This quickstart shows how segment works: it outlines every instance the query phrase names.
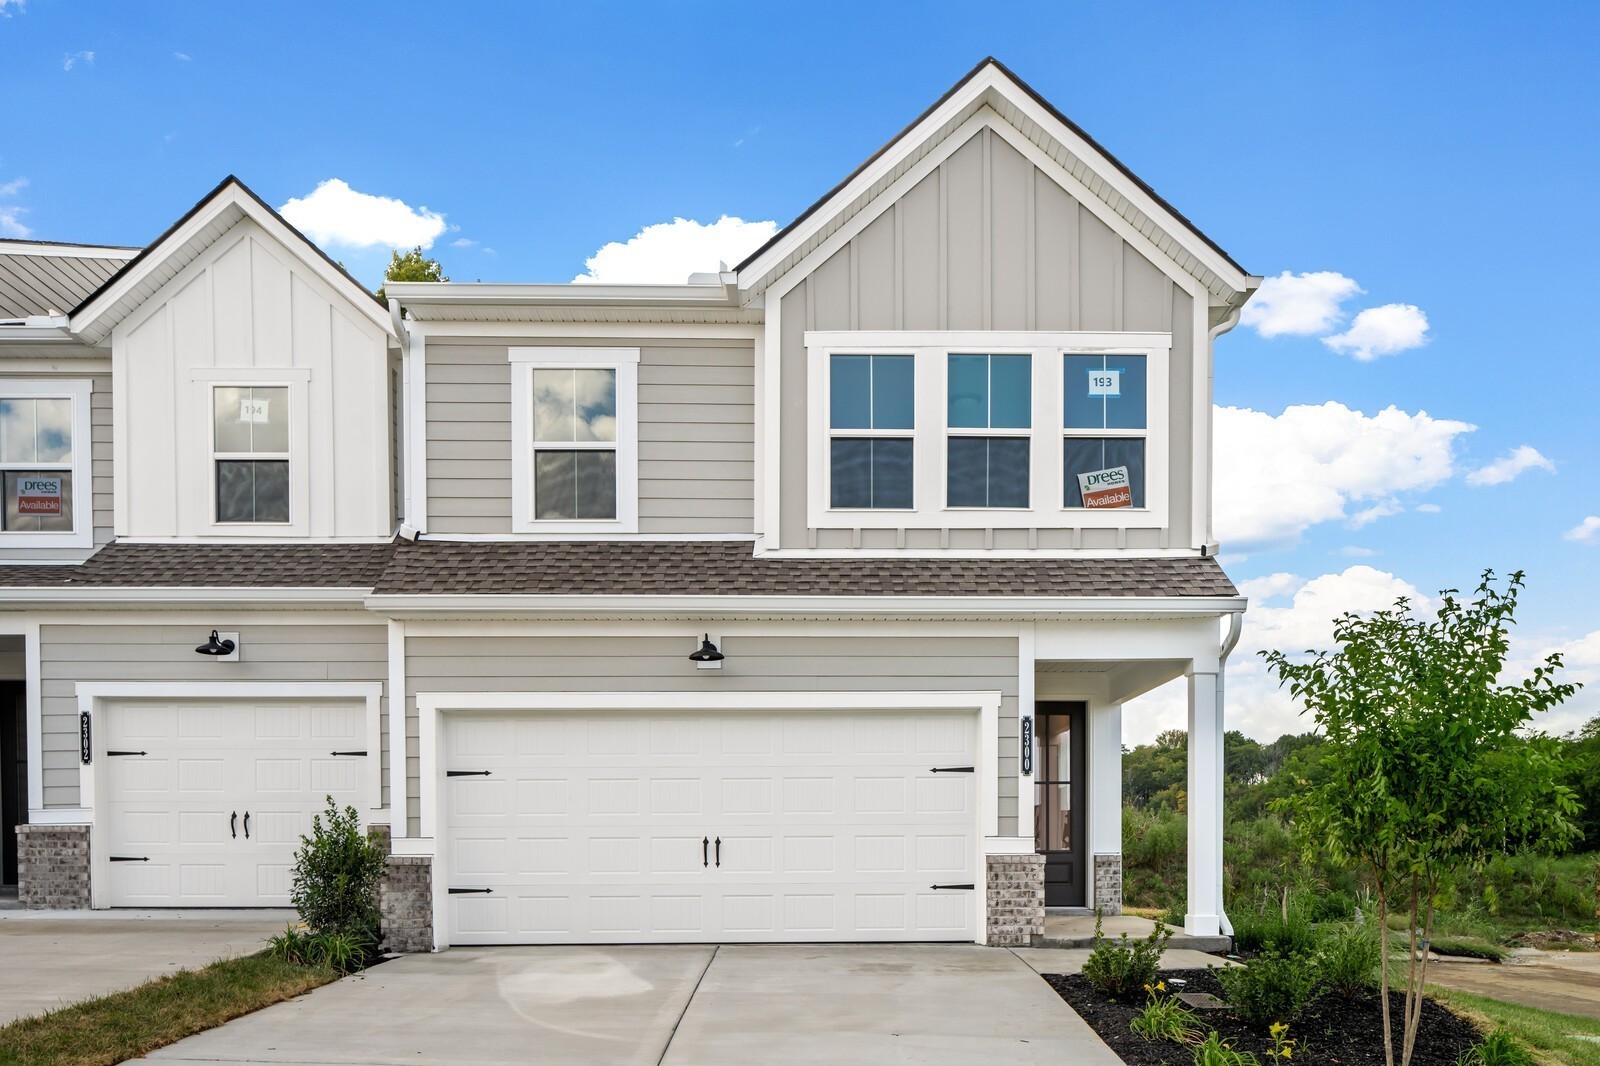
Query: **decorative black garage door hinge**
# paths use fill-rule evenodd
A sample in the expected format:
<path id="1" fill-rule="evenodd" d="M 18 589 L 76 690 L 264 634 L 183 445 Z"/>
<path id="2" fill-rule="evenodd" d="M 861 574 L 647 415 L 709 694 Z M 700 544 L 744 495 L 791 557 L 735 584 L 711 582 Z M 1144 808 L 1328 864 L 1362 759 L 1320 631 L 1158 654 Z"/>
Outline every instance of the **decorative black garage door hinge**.
<path id="1" fill-rule="evenodd" d="M 929 886 L 934 890 L 975 890 L 975 883 L 965 883 L 963 884 L 936 884 Z"/>
<path id="2" fill-rule="evenodd" d="M 128 856 L 118 856 L 114 855 L 109 857 L 109 862 L 149 862 L 149 856 L 138 857 Z"/>
<path id="3" fill-rule="evenodd" d="M 975 766 L 956 766 L 954 767 L 935 767 L 931 768 L 931 773 L 975 773 Z"/>
<path id="4" fill-rule="evenodd" d="M 330 756 L 365 756 L 369 753 L 365 750 L 358 751 L 331 751 Z"/>
<path id="5" fill-rule="evenodd" d="M 117 750 L 109 750 L 105 753 L 108 757 L 127 756 L 147 756 L 149 753 L 145 751 Z"/>
<path id="6" fill-rule="evenodd" d="M 492 894 L 492 888 L 455 888 L 453 887 L 448 889 L 448 894 Z"/>
<path id="7" fill-rule="evenodd" d="M 485 776 L 490 776 L 492 772 L 488 770 L 472 771 L 451 770 L 446 772 L 446 777 Z"/>

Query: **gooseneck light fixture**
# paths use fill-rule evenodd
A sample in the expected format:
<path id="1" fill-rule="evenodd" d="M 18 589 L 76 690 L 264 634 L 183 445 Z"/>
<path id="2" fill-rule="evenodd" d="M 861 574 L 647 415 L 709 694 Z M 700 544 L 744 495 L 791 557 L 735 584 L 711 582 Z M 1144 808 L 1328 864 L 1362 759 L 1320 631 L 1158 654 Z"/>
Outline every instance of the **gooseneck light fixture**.
<path id="1" fill-rule="evenodd" d="M 706 633 L 699 649 L 689 655 L 688 659 L 698 665 L 713 664 L 720 664 L 726 657 L 709 638 L 709 633 Z"/>
<path id="2" fill-rule="evenodd" d="M 221 639 L 217 630 L 213 629 L 207 642 L 195 648 L 196 653 L 213 656 L 224 656 L 232 654 L 236 649 L 236 642 L 231 639 Z"/>

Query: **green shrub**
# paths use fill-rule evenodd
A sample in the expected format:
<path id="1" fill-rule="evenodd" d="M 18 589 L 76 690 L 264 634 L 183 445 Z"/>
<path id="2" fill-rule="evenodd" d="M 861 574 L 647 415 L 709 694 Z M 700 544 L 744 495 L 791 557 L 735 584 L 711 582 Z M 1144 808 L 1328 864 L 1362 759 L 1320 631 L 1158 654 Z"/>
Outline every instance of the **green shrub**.
<path id="1" fill-rule="evenodd" d="M 301 837 L 301 844 L 295 855 L 291 900 L 311 933 L 320 936 L 331 934 L 352 939 L 366 952 L 378 943 L 381 919 L 376 895 L 386 867 L 385 853 L 362 833 L 356 809 L 348 806 L 341 812 L 330 796 L 326 814 L 314 816 L 311 835 Z"/>
<path id="2" fill-rule="evenodd" d="M 1165 982 L 1159 982 L 1153 986 L 1146 985 L 1147 1003 L 1130 1023 L 1131 1031 L 1149 1041 L 1164 1040 L 1191 1045 L 1199 1042 L 1201 1029 L 1197 1024 L 1194 1012 L 1173 997 L 1165 995 Z"/>
<path id="3" fill-rule="evenodd" d="M 1225 1043 L 1217 1032 L 1211 1031 L 1203 1041 L 1194 1047 L 1194 1066 L 1259 1066 L 1259 1061 L 1252 1052 L 1235 1050 L 1229 1045 Z"/>
<path id="4" fill-rule="evenodd" d="M 268 953 L 272 958 L 291 964 L 326 969 L 339 974 L 347 974 L 363 968 L 370 943 L 357 935 L 345 933 L 314 933 L 288 924 L 283 934 L 268 939 Z"/>
<path id="5" fill-rule="evenodd" d="M 1319 935 L 1308 913 L 1308 909 L 1302 901 L 1304 897 L 1292 898 L 1286 912 L 1281 907 L 1270 907 L 1259 910 L 1245 910 L 1237 914 L 1230 914 L 1234 929 L 1234 950 L 1247 953 L 1270 952 L 1282 955 L 1310 955 L 1318 947 Z"/>
<path id="6" fill-rule="evenodd" d="M 1217 976 L 1230 1006 L 1245 1021 L 1258 1026 L 1293 1022 L 1321 992 L 1315 960 L 1308 956 L 1291 956 L 1267 952 L 1243 966 L 1217 970 Z"/>
<path id="7" fill-rule="evenodd" d="M 1537 1062 L 1530 1050 L 1523 1045 L 1506 1029 L 1500 1028 L 1491 1033 L 1483 1042 L 1471 1048 L 1458 1059 L 1458 1066 L 1536 1066 Z"/>
<path id="8" fill-rule="evenodd" d="M 1156 923 L 1150 934 L 1139 940 L 1133 940 L 1124 932 L 1117 942 L 1103 935 L 1098 912 L 1092 950 L 1082 969 L 1083 976 L 1100 991 L 1115 998 L 1122 998 L 1136 994 L 1156 983 L 1159 961 L 1172 935 L 1171 930 L 1162 923 Z"/>
<path id="9" fill-rule="evenodd" d="M 1375 985 L 1375 972 L 1381 961 L 1379 936 L 1373 922 L 1345 924 L 1325 934 L 1318 949 L 1316 965 L 1318 977 L 1327 989 L 1348 998 Z"/>

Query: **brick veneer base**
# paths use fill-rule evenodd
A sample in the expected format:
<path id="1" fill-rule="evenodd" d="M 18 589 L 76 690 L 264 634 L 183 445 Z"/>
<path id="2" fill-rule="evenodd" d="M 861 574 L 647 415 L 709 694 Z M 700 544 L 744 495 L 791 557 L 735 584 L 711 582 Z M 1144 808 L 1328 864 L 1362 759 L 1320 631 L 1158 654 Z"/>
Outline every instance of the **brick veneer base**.
<path id="1" fill-rule="evenodd" d="M 434 946 L 432 903 L 431 859 L 424 856 L 392 856 L 388 858 L 388 872 L 380 890 L 380 901 L 384 933 L 384 949 L 391 952 L 404 953 L 431 952 Z"/>
<path id="2" fill-rule="evenodd" d="M 27 908 L 88 908 L 90 904 L 90 827 L 86 825 L 23 825 L 17 827 L 18 855 L 19 902 Z"/>
<path id="3" fill-rule="evenodd" d="M 985 943 L 992 946 L 1030 946 L 1034 937 L 1044 935 L 1044 856 L 1038 854 L 988 855 L 986 866 L 987 908 Z"/>
<path id="4" fill-rule="evenodd" d="M 1094 909 L 1107 916 L 1122 914 L 1123 902 L 1123 871 L 1122 856 L 1119 852 L 1093 855 L 1094 889 Z"/>

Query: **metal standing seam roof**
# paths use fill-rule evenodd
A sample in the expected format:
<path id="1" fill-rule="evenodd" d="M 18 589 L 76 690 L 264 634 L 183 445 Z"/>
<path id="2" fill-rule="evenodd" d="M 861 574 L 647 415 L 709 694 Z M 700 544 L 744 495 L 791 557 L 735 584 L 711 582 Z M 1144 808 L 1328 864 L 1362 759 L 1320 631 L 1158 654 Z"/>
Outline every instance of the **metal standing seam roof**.
<path id="1" fill-rule="evenodd" d="M 126 264 L 138 250 L 67 245 L 48 242 L 0 240 L 0 319 L 21 319 L 38 316 L 64 315 Z"/>
<path id="2" fill-rule="evenodd" d="M 80 589 L 143 588 L 371 588 L 376 595 L 667 596 L 736 596 L 1234 597 L 1238 592 L 1214 558 L 888 559 L 790 558 L 756 557 L 749 542 L 420 542 L 415 543 L 238 545 L 110 544 L 79 566 L 0 566 L 0 587 Z"/>

